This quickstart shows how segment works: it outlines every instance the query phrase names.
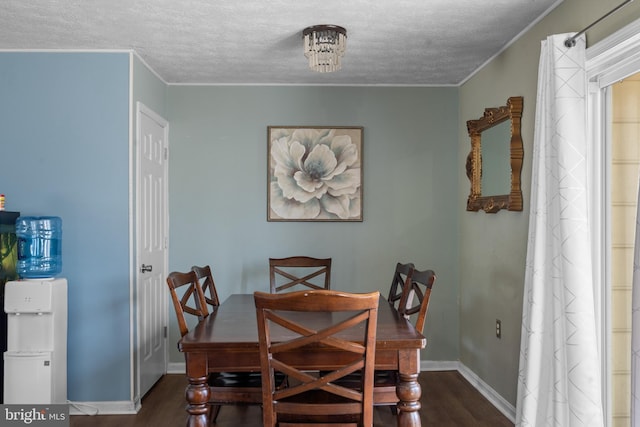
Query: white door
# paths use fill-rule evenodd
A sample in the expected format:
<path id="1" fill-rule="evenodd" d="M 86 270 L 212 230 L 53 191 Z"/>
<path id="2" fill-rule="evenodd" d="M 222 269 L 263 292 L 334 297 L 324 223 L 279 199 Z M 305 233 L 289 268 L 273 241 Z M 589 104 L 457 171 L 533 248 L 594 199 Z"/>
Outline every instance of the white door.
<path id="1" fill-rule="evenodd" d="M 168 124 L 165 120 L 139 102 L 137 108 L 137 180 L 136 207 L 137 225 L 136 230 L 137 288 L 136 299 L 137 303 L 138 373 L 140 398 L 151 388 L 166 371 L 167 348 L 166 343 L 167 311 L 167 298 L 168 290 L 165 280 L 167 274 L 168 206 L 167 198 Z"/>

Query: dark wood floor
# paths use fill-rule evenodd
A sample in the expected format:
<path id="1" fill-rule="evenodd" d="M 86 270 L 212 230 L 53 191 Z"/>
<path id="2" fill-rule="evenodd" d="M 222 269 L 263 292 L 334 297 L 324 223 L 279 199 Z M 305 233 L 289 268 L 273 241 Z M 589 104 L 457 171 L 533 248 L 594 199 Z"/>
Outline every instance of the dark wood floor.
<path id="1" fill-rule="evenodd" d="M 514 427 L 512 423 L 494 407 L 456 371 L 432 372 L 421 372 L 420 379 L 422 390 L 422 403 L 421 418 L 423 427 Z M 186 419 L 184 390 L 187 383 L 185 375 L 165 375 L 142 400 L 142 408 L 137 415 L 119 415 L 71 416 L 70 427 L 145 427 L 186 426 Z M 240 426 L 261 427 L 261 411 L 259 406 L 225 406 L 221 409 L 216 425 L 222 427 L 233 427 Z M 374 422 L 375 426 L 395 426 L 395 419 L 388 407 L 376 407 Z"/>

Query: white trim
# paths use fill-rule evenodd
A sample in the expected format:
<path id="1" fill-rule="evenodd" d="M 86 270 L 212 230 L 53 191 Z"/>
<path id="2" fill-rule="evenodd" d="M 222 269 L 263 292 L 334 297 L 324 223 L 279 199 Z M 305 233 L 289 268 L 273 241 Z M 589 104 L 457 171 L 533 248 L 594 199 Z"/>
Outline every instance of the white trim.
<path id="1" fill-rule="evenodd" d="M 422 360 L 420 365 L 421 371 L 425 372 L 430 371 L 458 371 L 460 366 L 460 361 L 438 361 Z"/>
<path id="2" fill-rule="evenodd" d="M 129 109 L 128 120 L 129 124 L 128 134 L 129 138 L 128 145 L 129 152 L 128 159 L 129 174 L 128 191 L 128 204 L 129 266 L 129 338 L 130 392 L 130 398 L 135 400 L 137 383 L 135 380 L 135 362 L 136 357 L 135 336 L 136 332 L 135 325 L 135 288 L 136 284 L 135 275 L 135 253 L 134 238 L 135 234 L 134 221 L 134 186 L 133 150 L 134 148 L 132 107 L 133 105 L 133 78 L 134 68 L 132 55 L 129 52 Z"/>
<path id="3" fill-rule="evenodd" d="M 78 49 L 42 48 L 27 49 L 21 48 L 12 49 L 4 48 L 0 48 L 0 52 L 5 53 L 3 52 L 11 53 L 15 52 L 38 53 L 130 53 L 134 50 L 130 49 Z"/>
<path id="4" fill-rule="evenodd" d="M 601 217 L 600 237 L 601 259 L 604 260 L 600 273 L 600 284 L 603 289 L 600 304 L 601 315 L 600 319 L 601 327 L 605 328 L 601 335 L 600 347 L 603 366 L 607 368 L 603 384 L 604 388 L 603 393 L 606 393 L 603 400 L 605 419 L 605 426 L 611 426 L 613 422 L 612 380 L 613 367 L 610 349 L 612 345 L 612 279 L 612 256 L 611 252 L 612 246 L 612 197 L 610 189 L 610 178 L 612 174 L 612 92 L 610 88 L 600 89 L 597 100 L 600 107 L 599 131 L 602 157 L 600 161 L 600 183 L 602 191 L 600 191 Z"/>
<path id="5" fill-rule="evenodd" d="M 167 367 L 167 373 L 170 374 L 186 374 L 186 366 L 184 362 L 170 362 Z"/>
<path id="6" fill-rule="evenodd" d="M 421 363 L 421 371 L 457 371 L 498 410 L 513 423 L 515 423 L 516 415 L 516 407 L 507 401 L 489 385 L 485 382 L 476 374 L 460 361 L 427 361 L 423 360 Z"/>
<path id="7" fill-rule="evenodd" d="M 460 83 L 442 84 L 423 84 L 425 83 L 407 84 L 381 83 L 375 84 L 364 84 L 346 83 L 342 84 L 310 83 L 208 83 L 167 83 L 168 86 L 175 86 L 179 87 L 183 86 L 212 87 L 250 87 L 254 86 L 259 87 L 379 87 L 383 88 L 392 87 L 427 88 L 450 87 L 459 87 Z"/>
<path id="8" fill-rule="evenodd" d="M 458 370 L 463 377 L 477 390 L 497 409 L 512 422 L 515 423 L 516 417 L 516 408 L 507 401 L 498 393 L 478 376 L 462 363 L 461 362 Z"/>
<path id="9" fill-rule="evenodd" d="M 69 401 L 69 413 L 71 416 L 78 415 L 118 415 L 137 414 L 141 407 L 140 402 L 130 401 L 110 401 L 88 402 L 75 402 Z"/>
<path id="10" fill-rule="evenodd" d="M 586 52 L 586 56 L 588 63 L 595 61 L 606 61 L 607 57 L 616 52 L 610 50 L 612 49 L 621 47 L 627 49 L 637 47 L 636 42 L 640 34 L 640 21 L 636 20 L 598 42 L 592 46 L 588 47 Z M 591 65 L 586 68 L 590 68 Z"/>
<path id="11" fill-rule="evenodd" d="M 589 148 L 588 176 L 590 181 L 588 187 L 593 190 L 589 195 L 590 210 L 594 217 L 591 225 L 593 278 L 597 326 L 599 349 L 602 373 L 602 392 L 603 414 L 605 418 L 605 425 L 609 425 L 611 418 L 611 362 L 609 349 L 611 345 L 610 310 L 611 305 L 610 298 L 611 287 L 610 282 L 610 247 L 610 196 L 607 190 L 607 185 L 610 175 L 610 156 L 607 151 L 610 145 L 609 130 L 610 117 L 606 117 L 607 113 L 611 111 L 608 99 L 607 88 L 601 88 L 594 82 L 589 82 L 588 109 L 588 123 L 587 136 Z"/>
<path id="12" fill-rule="evenodd" d="M 640 20 L 637 20 L 632 23 L 587 49 L 586 53 L 587 59 L 586 67 L 589 81 L 596 80 L 601 88 L 608 86 L 628 76 L 637 72 L 640 68 Z"/>
<path id="13" fill-rule="evenodd" d="M 132 54 L 145 66 L 148 70 L 162 82 L 166 85 L 170 85 L 148 64 L 135 50 L 132 50 Z"/>
<path id="14" fill-rule="evenodd" d="M 421 363 L 421 371 L 457 371 L 498 410 L 513 423 L 515 423 L 516 415 L 516 407 L 507 401 L 489 385 L 485 382 L 476 374 L 460 361 L 427 361 L 423 360 Z"/>

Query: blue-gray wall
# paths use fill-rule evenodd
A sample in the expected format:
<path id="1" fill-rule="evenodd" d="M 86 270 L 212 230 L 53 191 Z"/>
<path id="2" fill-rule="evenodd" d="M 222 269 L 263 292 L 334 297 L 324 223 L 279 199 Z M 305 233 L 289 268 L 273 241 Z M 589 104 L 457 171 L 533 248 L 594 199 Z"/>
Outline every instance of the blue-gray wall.
<path id="1" fill-rule="evenodd" d="M 195 264 L 212 264 L 221 296 L 267 288 L 267 257 L 298 253 L 334 257 L 334 288 L 360 291 L 388 288 L 396 261 L 412 261 L 420 267 L 436 269 L 438 281 L 430 318 L 447 328 L 426 326 L 429 345 L 422 357 L 434 360 L 456 360 L 458 352 L 457 287 L 457 166 L 457 88 L 285 87 L 167 87 L 134 56 L 127 53 L 18 53 L 0 52 L 0 191 L 7 195 L 7 210 L 18 210 L 27 215 L 60 215 L 63 219 L 63 276 L 69 279 L 68 398 L 73 401 L 127 401 L 132 400 L 130 279 L 135 262 L 130 251 L 130 157 L 129 132 L 135 131 L 135 102 L 140 100 L 170 121 L 170 269 L 186 269 Z M 266 129 L 268 125 L 364 126 L 364 223 L 267 223 L 266 218 Z M 184 360 L 175 350 L 175 322 L 169 311 L 172 327 L 169 345 L 172 363 Z"/>
<path id="2" fill-rule="evenodd" d="M 219 295 L 223 300 L 231 294 L 269 289 L 268 258 L 302 254 L 317 257 L 332 257 L 332 288 L 357 292 L 381 290 L 386 296 L 397 261 L 414 262 L 419 269 L 433 268 L 438 275 L 425 333 L 430 342 L 421 357 L 432 360 L 458 360 L 458 292 L 457 239 L 459 166 L 457 162 L 458 88 L 290 87 L 212 87 L 170 86 L 168 100 L 168 119 L 170 123 L 169 195 L 170 199 L 170 270 L 188 270 L 193 264 L 212 265 Z M 266 222 L 267 129 L 268 125 L 295 126 L 364 126 L 363 156 L 364 222 L 358 223 Z M 183 356 L 170 344 L 172 362 L 184 361 Z M 177 342 L 178 332 L 173 320 L 169 342 Z"/>
<path id="3" fill-rule="evenodd" d="M 0 192 L 6 194 L 6 209 L 19 211 L 24 215 L 57 215 L 63 219 L 63 268 L 61 276 L 68 278 L 68 399 L 77 401 L 128 400 L 130 394 L 129 209 L 129 53 L 0 53 Z"/>
<path id="4" fill-rule="evenodd" d="M 135 102 L 140 101 L 162 117 L 166 117 L 166 112 L 167 94 L 168 88 L 166 84 L 143 63 L 137 55 L 132 55 L 133 74 L 132 77 L 132 98 L 131 119 L 133 124 L 131 128 L 132 132 L 132 140 L 135 141 L 136 125 L 135 121 L 136 111 Z"/>

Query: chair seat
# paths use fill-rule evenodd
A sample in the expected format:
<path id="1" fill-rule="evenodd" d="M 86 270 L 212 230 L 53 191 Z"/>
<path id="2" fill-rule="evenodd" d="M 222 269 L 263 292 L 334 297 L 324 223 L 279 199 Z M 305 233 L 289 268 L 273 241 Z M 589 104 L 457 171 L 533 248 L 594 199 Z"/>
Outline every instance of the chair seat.
<path id="1" fill-rule="evenodd" d="M 398 382 L 398 373 L 394 370 L 376 370 L 374 374 L 374 385 L 373 389 L 374 395 L 374 400 L 376 405 L 392 405 L 398 402 L 399 400 L 396 394 L 396 386 Z M 336 384 L 349 388 L 356 389 L 361 389 L 362 379 L 361 371 L 357 371 L 338 380 Z"/>
<path id="2" fill-rule="evenodd" d="M 393 370 L 376 370 L 374 374 L 374 387 L 385 386 L 391 386 L 395 387 L 397 383 L 398 379 L 397 371 Z M 357 371 L 338 380 L 335 382 L 341 385 L 349 384 L 349 388 L 359 387 L 361 383 L 362 379 L 361 371 Z"/>
<path id="3" fill-rule="evenodd" d="M 329 424 L 336 423 L 343 425 L 357 424 L 360 417 L 353 413 L 358 411 L 361 403 L 321 390 L 311 390 L 288 398 L 280 399 L 276 404 L 280 425 L 290 423 L 302 424 L 307 423 L 325 423 Z M 288 412 L 290 403 L 292 406 L 292 412 Z M 327 410 L 327 405 L 330 405 L 330 411 Z M 300 414 L 302 409 L 305 414 Z"/>
<path id="4" fill-rule="evenodd" d="M 275 405 L 278 415 L 278 426 L 284 426 L 291 424 L 293 425 L 338 424 L 343 427 L 350 426 L 358 426 L 358 422 L 361 417 L 355 413 L 361 411 L 362 403 L 352 400 L 321 390 L 310 390 L 300 394 L 279 400 Z M 328 405 L 331 409 L 327 410 Z"/>
<path id="5" fill-rule="evenodd" d="M 260 372 L 219 372 L 211 375 L 208 382 L 210 386 L 219 387 L 237 387 L 262 388 L 262 378 Z M 275 382 L 277 386 L 281 385 L 285 380 L 286 376 L 280 373 L 275 373 Z"/>
<path id="6" fill-rule="evenodd" d="M 218 372 L 220 373 L 215 373 L 210 376 L 208 381 L 210 386 L 221 387 L 261 387 L 261 377 L 259 373 L 247 372 Z"/>

